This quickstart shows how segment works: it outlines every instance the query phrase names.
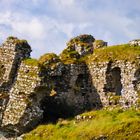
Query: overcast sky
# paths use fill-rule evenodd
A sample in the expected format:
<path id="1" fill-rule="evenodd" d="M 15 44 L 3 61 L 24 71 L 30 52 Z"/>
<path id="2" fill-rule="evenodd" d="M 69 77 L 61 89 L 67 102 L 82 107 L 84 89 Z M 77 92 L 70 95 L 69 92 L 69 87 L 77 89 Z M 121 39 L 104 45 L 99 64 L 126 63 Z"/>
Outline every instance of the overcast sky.
<path id="1" fill-rule="evenodd" d="M 140 38 L 140 0 L 0 0 L 0 40 L 1 44 L 8 36 L 16 36 L 21 39 L 26 39 L 32 47 L 32 57 L 38 58 L 41 55 L 48 52 L 54 52 L 58 54 L 66 47 L 66 42 L 72 37 L 76 36 L 80 34 L 89 34 L 93 35 L 97 39 L 102 39 L 108 42 L 110 45 L 124 43 L 128 42 L 130 40 Z"/>

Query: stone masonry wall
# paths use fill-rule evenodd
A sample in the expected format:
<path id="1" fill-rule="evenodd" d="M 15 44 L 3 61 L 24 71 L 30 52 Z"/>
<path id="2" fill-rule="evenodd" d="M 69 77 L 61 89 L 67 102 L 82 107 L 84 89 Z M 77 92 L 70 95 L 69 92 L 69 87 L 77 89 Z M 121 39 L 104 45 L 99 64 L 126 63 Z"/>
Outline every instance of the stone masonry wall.
<path id="1" fill-rule="evenodd" d="M 136 71 L 138 70 L 138 66 L 135 64 L 129 62 L 121 61 L 117 61 L 113 62 L 106 62 L 92 63 L 88 66 L 91 74 L 93 83 L 95 86 L 99 95 L 100 95 L 101 102 L 102 102 L 104 106 L 108 106 L 110 102 L 109 98 L 111 97 L 109 96 L 117 96 L 118 94 L 118 92 L 114 89 L 111 90 L 111 85 L 112 87 L 115 82 L 115 88 L 121 88 L 120 89 L 120 96 L 119 103 L 125 107 L 136 106 L 138 98 L 138 90 L 137 90 L 139 87 L 138 82 L 139 84 L 139 79 L 136 77 L 135 76 Z M 114 83 L 110 83 L 113 82 L 113 76 L 112 79 L 107 79 L 107 72 L 108 68 L 110 68 L 110 72 L 111 74 L 111 70 L 116 69 L 114 68 L 120 69 L 120 76 L 118 73 L 117 77 L 121 76 L 120 77 L 120 84 L 117 84 L 114 80 Z M 110 88 L 106 89 L 107 85 Z M 137 89 L 135 88 L 137 85 Z"/>
<path id="2" fill-rule="evenodd" d="M 21 131 L 23 127 L 28 126 L 30 122 L 34 120 L 34 123 L 36 123 L 38 117 L 38 121 L 42 116 L 42 111 L 39 107 L 38 105 L 38 101 L 35 97 L 36 91 L 35 92 L 36 87 L 39 87 L 41 79 L 39 77 L 39 72 L 38 67 L 34 66 L 29 66 L 22 63 L 19 69 L 16 81 L 11 89 L 9 93 L 9 100 L 7 104 L 6 111 L 5 109 L 2 122 L 2 126 L 7 126 L 8 129 L 10 129 L 11 125 L 15 125 L 17 127 L 13 128 Z M 10 125 L 10 126 L 7 125 L 11 124 Z M 33 99 L 32 97 L 33 95 Z"/>
<path id="3" fill-rule="evenodd" d="M 46 105 L 45 103 L 46 108 L 46 112 L 50 112 L 49 111 L 47 106 L 49 106 L 49 101 L 50 103 L 53 97 L 53 102 L 55 102 L 54 109 L 52 107 L 52 110 L 56 110 L 57 111 L 56 114 L 52 114 L 52 116 L 57 116 L 57 112 L 60 113 L 59 112 L 58 107 L 63 113 L 58 117 L 66 117 L 71 115 L 75 115 L 87 110 L 92 110 L 90 109 L 95 108 L 97 109 L 101 107 L 101 103 L 99 95 L 96 90 L 95 86 L 93 85 L 91 80 L 91 76 L 87 67 L 86 64 L 82 64 L 76 65 L 78 64 L 63 65 L 62 63 L 62 69 L 58 69 L 60 68 L 60 65 L 54 69 L 50 70 L 46 70 L 49 72 L 45 75 L 48 76 L 45 78 L 49 81 L 46 81 L 45 80 L 50 88 L 50 92 L 52 89 L 55 94 L 50 99 L 46 98 Z M 59 70 L 59 75 L 58 73 Z"/>
<path id="4" fill-rule="evenodd" d="M 112 105 L 121 105 L 125 108 L 132 106 L 138 107 L 137 103 L 140 89 L 140 71 L 139 64 L 127 61 L 117 61 L 95 62 L 93 61 L 89 63 L 81 62 L 75 62 L 80 58 L 74 58 L 74 63 L 65 63 L 60 60 L 54 62 L 55 59 L 51 58 L 53 61 L 48 64 L 45 59 L 44 64 L 40 66 L 38 62 L 34 64 L 27 62 L 31 60 L 30 57 L 31 48 L 26 41 L 22 41 L 12 37 L 5 42 L 0 49 L 0 59 L 1 57 L 0 66 L 0 121 L 1 127 L 4 131 L 8 131 L 20 134 L 32 128 L 37 125 L 40 121 L 50 119 L 57 119 L 60 117 L 66 117 L 71 116 L 93 109 L 99 109 L 102 107 Z M 93 46 L 90 43 L 89 47 L 87 41 L 84 46 L 90 55 Z M 73 52 L 65 51 L 65 52 L 73 54 Z M 64 53 L 62 57 L 67 58 Z M 83 36 L 87 39 L 88 36 Z"/>
<path id="5" fill-rule="evenodd" d="M 15 77 L 15 73 L 17 72 L 17 69 L 21 62 L 24 58 L 28 58 L 30 57 L 30 53 L 31 51 L 30 46 L 28 47 L 24 47 L 29 45 L 27 44 L 22 44 L 24 45 L 18 44 L 17 45 L 17 41 L 20 41 L 16 38 L 8 38 L 2 45 L 0 48 L 0 59 L 1 57 L 0 63 L 1 63 L 3 68 L 5 69 L 3 77 L 2 77 L 3 79 L 0 84 L 1 86 L 0 88 L 2 89 L 3 86 L 4 90 L 6 90 L 4 89 L 10 90 L 6 88 L 10 88 L 10 86 L 12 83 Z"/>

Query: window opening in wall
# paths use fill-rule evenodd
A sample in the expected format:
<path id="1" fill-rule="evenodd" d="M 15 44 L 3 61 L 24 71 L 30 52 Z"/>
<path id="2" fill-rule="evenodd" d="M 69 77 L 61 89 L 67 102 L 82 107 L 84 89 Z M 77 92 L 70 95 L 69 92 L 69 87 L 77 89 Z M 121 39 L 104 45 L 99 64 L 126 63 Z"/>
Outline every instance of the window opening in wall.
<path id="1" fill-rule="evenodd" d="M 137 69 L 134 75 L 135 79 L 136 80 L 133 80 L 134 89 L 138 91 L 139 93 L 140 91 L 140 69 Z"/>
<path id="2" fill-rule="evenodd" d="M 85 74 L 86 75 L 80 74 L 79 74 L 75 84 L 75 89 L 79 92 L 77 93 L 81 93 L 83 97 L 84 96 L 85 96 L 88 91 L 88 83 L 89 85 L 88 80 L 89 76 Z"/>
<path id="3" fill-rule="evenodd" d="M 106 72 L 106 83 L 104 89 L 105 92 L 114 92 L 115 95 L 121 95 L 122 86 L 121 81 L 121 69 L 118 67 L 114 67 L 116 68 L 110 69 Z"/>

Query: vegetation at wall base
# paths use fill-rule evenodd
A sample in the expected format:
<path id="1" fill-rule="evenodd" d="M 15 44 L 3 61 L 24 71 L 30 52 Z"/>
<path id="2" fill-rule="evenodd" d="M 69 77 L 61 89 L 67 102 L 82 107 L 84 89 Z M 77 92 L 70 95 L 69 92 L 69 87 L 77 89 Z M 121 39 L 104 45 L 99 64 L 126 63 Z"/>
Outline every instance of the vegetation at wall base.
<path id="1" fill-rule="evenodd" d="M 110 108 L 99 110 L 95 110 L 88 112 L 86 112 L 80 115 L 82 119 L 76 120 L 78 119 L 73 118 L 65 120 L 61 119 L 55 124 L 52 123 L 40 125 L 35 129 L 28 133 L 24 135 L 24 140 L 92 140 L 96 139 L 99 140 L 103 139 L 112 140 L 138 140 L 140 137 L 140 110 L 138 110 L 131 108 L 127 110 L 122 109 L 119 107 L 114 109 Z"/>

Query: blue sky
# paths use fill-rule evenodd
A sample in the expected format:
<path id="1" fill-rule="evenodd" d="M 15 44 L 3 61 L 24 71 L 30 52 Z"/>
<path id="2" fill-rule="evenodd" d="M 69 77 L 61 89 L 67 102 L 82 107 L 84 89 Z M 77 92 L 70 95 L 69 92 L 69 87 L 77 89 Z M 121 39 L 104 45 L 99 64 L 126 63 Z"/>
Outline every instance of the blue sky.
<path id="1" fill-rule="evenodd" d="M 97 39 L 102 39 L 108 42 L 110 45 L 124 43 L 130 40 L 140 38 L 140 0 L 0 0 L 0 40 L 1 44 L 8 36 L 16 36 L 21 39 L 26 39 L 32 47 L 32 57 L 37 58 L 43 54 L 49 52 L 54 52 L 58 54 L 66 47 L 66 42 L 72 37 L 76 36 L 80 34 L 89 34 L 93 35 Z"/>

